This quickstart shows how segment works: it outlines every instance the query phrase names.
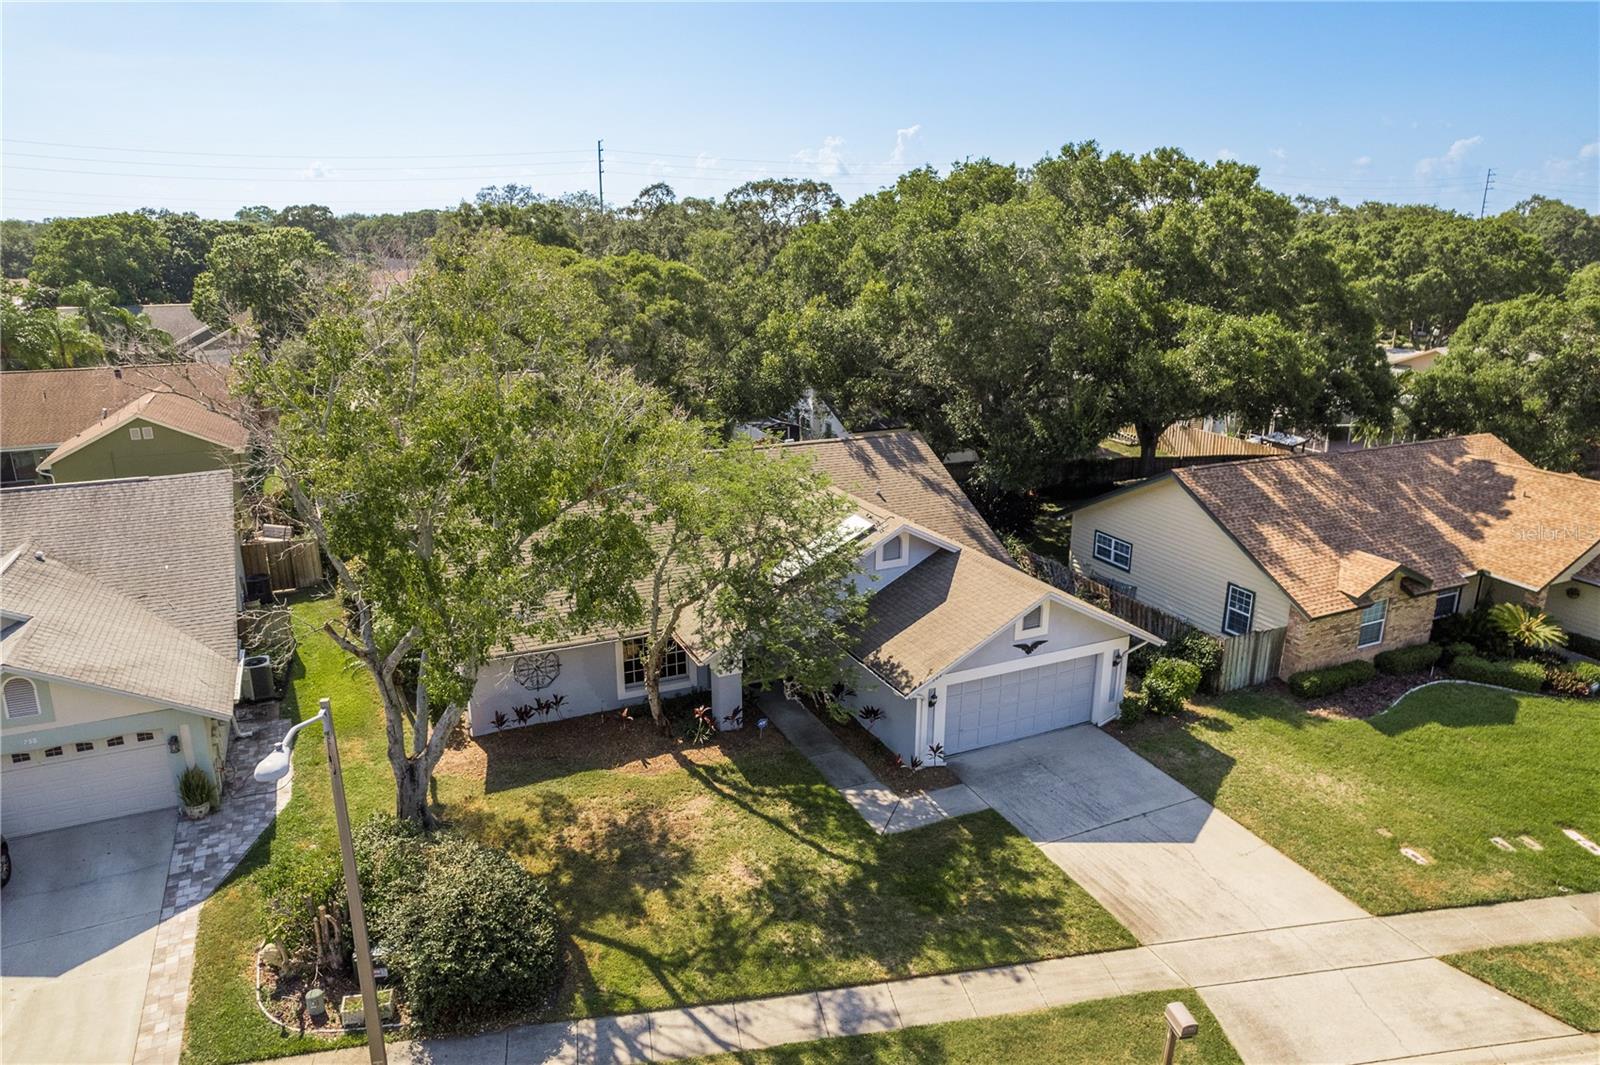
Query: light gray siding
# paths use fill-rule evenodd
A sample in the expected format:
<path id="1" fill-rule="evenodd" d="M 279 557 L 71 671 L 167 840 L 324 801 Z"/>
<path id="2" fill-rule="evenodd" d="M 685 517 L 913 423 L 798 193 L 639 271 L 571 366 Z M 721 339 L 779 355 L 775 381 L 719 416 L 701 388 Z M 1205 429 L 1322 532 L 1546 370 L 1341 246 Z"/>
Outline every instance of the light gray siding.
<path id="1" fill-rule="evenodd" d="M 916 717 L 917 707 L 916 700 L 901 696 L 858 664 L 853 662 L 848 664 L 854 672 L 854 679 L 851 683 L 853 694 L 847 692 L 839 701 L 855 711 L 867 706 L 875 706 L 884 711 L 884 718 L 873 727 L 872 732 L 887 747 L 908 763 L 917 755 Z"/>
<path id="2" fill-rule="evenodd" d="M 1168 477 L 1081 508 L 1073 514 L 1071 550 L 1073 567 L 1097 580 L 1114 580 L 1136 586 L 1136 598 L 1213 633 L 1221 633 L 1228 583 L 1232 583 L 1255 593 L 1254 631 L 1267 631 L 1288 625 L 1290 599 L 1181 486 Z M 1097 529 L 1132 544 L 1131 568 L 1126 572 L 1094 558 L 1093 535 Z"/>
<path id="3" fill-rule="evenodd" d="M 879 569 L 876 565 L 876 549 L 869 549 L 861 554 L 854 580 L 857 590 L 868 593 L 880 590 L 939 550 L 939 546 L 912 533 L 907 533 L 908 543 L 906 553 L 907 565 Z"/>
<path id="4" fill-rule="evenodd" d="M 514 713 L 516 706 L 534 703 L 536 699 L 562 695 L 567 700 L 559 711 L 545 717 L 532 717 L 530 725 L 644 704 L 647 699 L 642 685 L 619 694 L 619 672 L 617 643 L 613 642 L 557 649 L 553 653 L 561 660 L 557 679 L 547 687 L 534 692 L 516 681 L 513 671 L 514 658 L 494 660 L 482 670 L 471 701 L 471 726 L 474 736 L 497 731 L 492 721 L 497 710 L 513 720 L 506 727 L 516 727 Z M 663 685 L 663 694 L 675 694 L 684 690 L 710 690 L 710 670 L 690 663 L 690 684 L 668 682 Z"/>
<path id="5" fill-rule="evenodd" d="M 1011 625 L 950 668 L 951 673 L 1005 663 L 1025 664 L 1030 657 L 1049 655 L 1076 646 L 1092 644 L 1119 638 L 1127 640 L 1126 634 L 1119 629 L 1060 604 L 1048 603 L 1046 632 L 1017 637 Z M 1042 639 L 1045 643 L 1028 654 L 1017 648 L 1018 644 L 1031 644 Z"/>

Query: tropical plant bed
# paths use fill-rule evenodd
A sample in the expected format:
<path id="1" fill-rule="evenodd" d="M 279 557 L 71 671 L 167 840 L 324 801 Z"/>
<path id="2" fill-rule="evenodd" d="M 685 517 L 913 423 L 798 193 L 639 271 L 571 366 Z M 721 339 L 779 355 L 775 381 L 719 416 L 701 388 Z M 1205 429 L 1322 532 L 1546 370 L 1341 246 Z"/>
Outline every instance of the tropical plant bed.
<path id="1" fill-rule="evenodd" d="M 924 766 L 914 770 L 902 764 L 899 758 L 866 729 L 854 720 L 842 721 L 812 704 L 811 710 L 845 746 L 847 750 L 865 764 L 882 784 L 900 796 L 913 796 L 959 784 L 960 780 L 954 770 L 946 766 Z"/>

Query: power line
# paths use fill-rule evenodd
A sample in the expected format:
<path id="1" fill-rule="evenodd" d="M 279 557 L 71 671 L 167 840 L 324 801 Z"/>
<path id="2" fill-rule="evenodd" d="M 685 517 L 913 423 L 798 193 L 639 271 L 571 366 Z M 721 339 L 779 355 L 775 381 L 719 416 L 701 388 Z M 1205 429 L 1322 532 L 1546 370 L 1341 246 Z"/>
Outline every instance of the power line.
<path id="1" fill-rule="evenodd" d="M 10 151 L 6 153 L 6 158 L 24 158 L 68 162 L 83 162 L 107 165 L 124 165 L 215 170 L 303 171 L 322 160 L 291 166 L 271 166 L 252 164 L 221 164 L 53 155 L 55 154 Z M 349 167 L 341 166 L 333 168 L 341 172 L 392 172 L 397 170 L 425 171 L 516 167 L 521 168 L 563 166 L 571 166 L 579 160 L 563 160 L 514 163 L 459 163 L 442 165 Z"/>
<path id="2" fill-rule="evenodd" d="M 310 183 L 417 183 L 424 180 L 441 181 L 468 180 L 493 182 L 508 177 L 521 176 L 516 174 L 496 175 L 457 175 L 426 179 L 411 177 L 394 177 L 350 178 L 306 176 L 293 178 L 197 175 L 189 174 L 147 174 L 38 167 L 5 163 L 8 169 L 32 172 L 127 178 L 151 179 L 165 181 L 176 180 L 218 182 L 223 181 L 255 184 L 264 182 L 301 184 Z M 560 172 L 542 172 L 528 176 L 559 177 L 587 175 L 586 169 Z"/>
<path id="3" fill-rule="evenodd" d="M 174 155 L 192 155 L 208 157 L 298 159 L 309 158 L 375 160 L 386 159 L 432 159 L 468 157 L 501 158 L 526 156 L 569 155 L 580 157 L 586 156 L 588 149 L 576 149 L 499 153 L 458 152 L 420 155 L 344 155 L 314 152 L 290 154 L 276 153 L 249 153 L 106 146 L 32 140 L 4 137 L 2 142 L 85 150 Z"/>

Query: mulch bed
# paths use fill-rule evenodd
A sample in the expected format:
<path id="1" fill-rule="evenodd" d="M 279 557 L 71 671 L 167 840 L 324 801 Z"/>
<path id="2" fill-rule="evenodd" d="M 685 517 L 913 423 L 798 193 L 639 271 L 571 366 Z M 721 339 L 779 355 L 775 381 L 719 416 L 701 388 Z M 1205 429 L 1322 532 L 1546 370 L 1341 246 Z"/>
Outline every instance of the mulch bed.
<path id="1" fill-rule="evenodd" d="M 1385 710 L 1407 692 L 1420 685 L 1445 676 L 1441 671 L 1432 671 L 1395 676 L 1380 674 L 1372 680 L 1329 695 L 1313 699 L 1301 699 L 1293 695 L 1282 681 L 1273 680 L 1261 689 L 1284 697 L 1301 706 L 1310 715 L 1330 719 L 1367 719 Z"/>
<path id="2" fill-rule="evenodd" d="M 291 1031 L 303 1034 L 336 1035 L 363 1029 L 344 1029 L 338 1011 L 345 995 L 361 995 L 358 976 L 355 971 L 315 973 L 309 970 L 279 971 L 263 965 L 260 998 L 267 1011 Z M 304 993 L 312 987 L 321 987 L 326 993 L 327 1010 L 321 1018 L 314 1017 L 304 1009 Z M 396 1020 L 403 1025 L 409 1021 L 405 1003 L 396 995 Z"/>
<path id="3" fill-rule="evenodd" d="M 662 735 L 647 713 L 608 711 L 545 723 L 511 727 L 475 738 L 463 732 L 463 743 L 447 748 L 438 766 L 438 772 L 485 779 L 491 750 L 497 757 L 546 759 L 566 763 L 572 772 L 600 768 L 652 776 L 679 768 L 685 760 L 706 765 L 725 761 L 730 755 L 752 745 L 772 745 L 786 742 L 774 728 L 765 730 L 769 735 L 762 736 L 748 721 L 743 728 L 715 733 L 703 743 L 693 744 L 677 734 Z"/>
<path id="4" fill-rule="evenodd" d="M 895 767 L 895 755 L 854 720 L 840 721 L 814 707 L 809 707 L 814 715 L 827 726 L 849 751 L 866 765 L 884 786 L 901 796 L 914 796 L 962 783 L 954 770 L 944 766 L 928 766 L 915 770 Z"/>

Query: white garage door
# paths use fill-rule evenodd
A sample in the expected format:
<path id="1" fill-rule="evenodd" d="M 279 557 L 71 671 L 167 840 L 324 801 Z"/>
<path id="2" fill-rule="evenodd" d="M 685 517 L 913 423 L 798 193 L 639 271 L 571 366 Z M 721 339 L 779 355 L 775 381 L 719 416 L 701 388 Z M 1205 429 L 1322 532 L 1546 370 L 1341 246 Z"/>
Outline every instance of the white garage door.
<path id="1" fill-rule="evenodd" d="M 947 691 L 946 754 L 954 754 L 1091 720 L 1097 654 L 1054 664 L 1045 665 L 951 685 Z"/>
<path id="2" fill-rule="evenodd" d="M 9 838 L 178 805 L 164 734 L 157 732 L 140 732 L 7 755 L 0 769 L 0 828 Z"/>

